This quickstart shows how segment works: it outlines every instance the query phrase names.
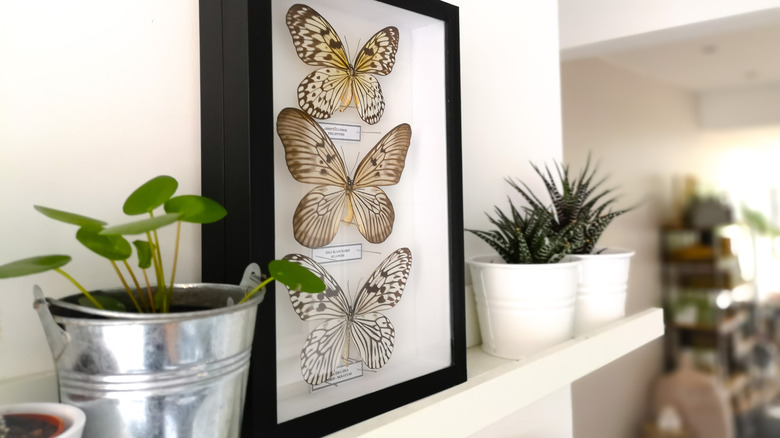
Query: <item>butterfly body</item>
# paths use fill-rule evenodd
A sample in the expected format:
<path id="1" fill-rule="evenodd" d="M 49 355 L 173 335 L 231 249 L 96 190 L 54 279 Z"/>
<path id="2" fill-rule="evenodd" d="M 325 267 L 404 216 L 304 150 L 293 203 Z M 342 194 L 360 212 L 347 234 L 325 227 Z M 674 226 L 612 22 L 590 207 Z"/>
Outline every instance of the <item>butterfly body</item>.
<path id="1" fill-rule="evenodd" d="M 296 240 L 306 247 L 315 248 L 326 245 L 333 240 L 342 221 L 347 224 L 355 223 L 360 233 L 371 243 L 382 243 L 392 232 L 395 215 L 391 201 L 380 187 L 397 184 L 400 180 L 411 139 L 411 127 L 407 124 L 401 124 L 390 130 L 363 158 L 352 176 L 348 174 L 343 160 L 325 131 L 306 113 L 295 108 L 284 108 L 277 117 L 277 131 L 284 147 L 286 162 L 293 178 L 301 182 L 318 185 L 304 196 L 293 214 L 293 233 Z"/>
<path id="2" fill-rule="evenodd" d="M 355 57 L 354 61 L 350 62 L 343 44 L 337 33 L 327 20 L 313 9 L 305 5 L 295 4 L 287 12 L 286 23 L 292 37 L 296 53 L 303 62 L 309 65 L 319 67 L 303 79 L 297 89 L 299 106 L 311 116 L 320 119 L 329 118 L 338 108 L 342 111 L 354 103 L 360 117 L 368 124 L 376 124 L 383 114 L 385 105 L 380 85 L 374 75 L 387 75 L 392 71 L 398 46 L 399 34 L 398 29 L 392 26 L 384 28 L 371 37 Z"/>
<path id="3" fill-rule="evenodd" d="M 389 255 L 375 270 L 357 294 L 354 300 L 350 300 L 333 277 L 319 264 L 310 258 L 300 254 L 291 254 L 283 257 L 307 268 L 321 278 L 326 285 L 326 290 L 320 294 L 308 294 L 290 290 L 290 299 L 294 310 L 302 320 L 326 320 L 308 334 L 300 355 L 302 375 L 307 382 L 314 385 L 325 382 L 331 378 L 336 368 L 342 361 L 347 365 L 353 346 L 368 369 L 378 369 L 385 365 L 393 352 L 395 339 L 395 330 L 389 319 L 380 312 L 394 307 L 400 299 L 406 284 L 411 268 L 412 256 L 409 248 L 400 248 Z"/>

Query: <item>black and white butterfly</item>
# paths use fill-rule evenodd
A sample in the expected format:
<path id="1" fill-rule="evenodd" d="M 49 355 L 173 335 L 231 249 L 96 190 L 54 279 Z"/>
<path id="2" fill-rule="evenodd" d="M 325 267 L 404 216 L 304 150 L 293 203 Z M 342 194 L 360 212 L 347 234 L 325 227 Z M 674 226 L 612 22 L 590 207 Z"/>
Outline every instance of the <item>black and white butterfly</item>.
<path id="1" fill-rule="evenodd" d="M 300 107 L 314 118 L 328 119 L 339 107 L 342 111 L 354 103 L 360 117 L 368 124 L 377 124 L 383 113 L 385 104 L 380 85 L 374 75 L 384 76 L 392 72 L 399 41 L 399 30 L 393 26 L 385 27 L 372 36 L 356 55 L 351 63 L 343 44 L 337 33 L 327 20 L 311 7 L 296 3 L 287 12 L 286 23 L 292 37 L 296 53 L 302 61 L 309 65 L 319 67 L 303 79 L 297 90 Z"/>
<path id="2" fill-rule="evenodd" d="M 329 380 L 338 366 L 348 361 L 352 351 L 357 350 L 366 367 L 377 370 L 387 363 L 394 349 L 395 331 L 389 319 L 380 312 L 394 307 L 400 300 L 411 270 L 412 254 L 408 248 L 399 248 L 380 263 L 352 301 L 335 280 L 321 265 L 305 255 L 289 254 L 283 258 L 309 269 L 324 281 L 326 288 L 322 293 L 312 294 L 290 290 L 290 299 L 294 310 L 302 320 L 325 320 L 308 335 L 300 355 L 302 375 L 305 381 L 313 385 L 321 384 Z"/>

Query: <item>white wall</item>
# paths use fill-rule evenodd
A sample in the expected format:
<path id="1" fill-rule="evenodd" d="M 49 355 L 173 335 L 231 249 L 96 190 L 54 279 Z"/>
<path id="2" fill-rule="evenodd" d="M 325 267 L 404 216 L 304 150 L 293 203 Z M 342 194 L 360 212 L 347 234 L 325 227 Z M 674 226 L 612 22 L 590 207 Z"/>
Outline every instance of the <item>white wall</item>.
<path id="1" fill-rule="evenodd" d="M 619 187 L 621 207 L 642 202 L 639 208 L 615 219 L 603 235 L 600 245 L 633 248 L 636 253 L 632 261 L 626 308 L 628 314 L 661 304 L 659 249 L 659 228 L 671 203 L 671 182 L 673 174 L 688 170 L 703 152 L 699 148 L 694 96 L 625 72 L 598 60 L 581 60 L 562 64 L 562 81 L 564 156 L 573 169 L 581 169 L 590 150 L 601 163 L 601 173 L 610 177 L 608 186 Z M 662 369 L 662 342 L 656 341 L 642 349 L 575 383 L 573 393 L 576 409 L 574 421 L 577 436 L 615 438 L 633 436 L 646 415 L 648 396 L 653 381 Z"/>
<path id="2" fill-rule="evenodd" d="M 503 179 L 510 176 L 527 179 L 532 188 L 543 188 L 532 176 L 531 161 L 539 163 L 561 158 L 559 60 L 558 55 L 557 8 L 555 2 L 540 0 L 525 2 L 498 0 L 483 2 L 460 0 L 450 2 L 460 7 L 461 37 L 461 74 L 463 125 L 464 222 L 467 228 L 486 228 L 490 225 L 483 212 L 492 212 L 495 205 L 507 207 L 506 195 L 513 192 Z M 466 257 L 493 251 L 476 237 L 466 234 Z M 511 41 L 511 57 L 507 53 L 507 41 Z"/>
<path id="3" fill-rule="evenodd" d="M 698 94 L 698 104 L 699 120 L 702 127 L 709 130 L 718 131 L 775 125 L 780 123 L 780 83 L 776 82 L 754 86 L 712 90 Z"/>
<path id="4" fill-rule="evenodd" d="M 547 1 L 517 2 L 510 0 L 494 0 L 488 3 L 458 0 L 449 2 L 460 8 L 461 74 L 462 111 L 464 224 L 466 228 L 487 229 L 490 225 L 484 213 L 493 211 L 495 205 L 506 208 L 508 195 L 520 201 L 503 179 L 510 176 L 526 179 L 532 188 L 541 189 L 541 185 L 532 175 L 531 161 L 538 163 L 562 158 L 557 17 L 556 3 Z M 469 271 L 465 266 L 467 283 L 467 325 L 469 346 L 480 343 Z M 465 259 L 494 251 L 489 246 L 471 234 L 465 233 Z M 502 75 L 497 76 L 495 70 L 486 66 L 500 58 Z M 512 41 L 513 56 L 505 56 L 506 46 L 496 41 Z"/>
<path id="5" fill-rule="evenodd" d="M 200 192 L 200 136 L 197 2 L 179 0 L 162 2 L 147 0 L 105 2 L 85 0 L 3 0 L 0 9 L 0 143 L 0 264 L 19 258 L 52 253 L 72 254 L 74 261 L 64 269 L 90 289 L 116 284 L 111 265 L 81 247 L 76 241 L 74 227 L 52 221 L 33 210 L 33 203 L 73 211 L 115 223 L 124 220 L 120 207 L 131 190 L 152 177 L 164 173 L 176 177 L 180 183 L 179 194 Z M 48 295 L 57 297 L 78 292 L 54 272 L 35 276 L 0 281 L 0 382 L 51 371 L 54 367 L 37 318 L 32 308 L 32 284 L 39 283 Z M 187 226 L 177 278 L 183 281 L 199 280 L 199 230 Z"/>

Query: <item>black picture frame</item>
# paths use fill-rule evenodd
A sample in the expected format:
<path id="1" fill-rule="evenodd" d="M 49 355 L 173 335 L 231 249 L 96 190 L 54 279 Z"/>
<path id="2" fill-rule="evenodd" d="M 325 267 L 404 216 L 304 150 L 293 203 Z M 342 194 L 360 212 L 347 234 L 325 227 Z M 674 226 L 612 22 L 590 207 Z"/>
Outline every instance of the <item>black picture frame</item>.
<path id="1" fill-rule="evenodd" d="M 272 146 L 276 134 L 273 102 L 271 13 L 273 1 L 223 0 L 200 0 L 200 24 L 202 167 L 202 194 L 223 203 L 229 213 L 225 220 L 204 228 L 202 239 L 202 275 L 205 282 L 237 282 L 247 264 L 254 261 L 265 267 L 275 256 L 274 187 L 275 181 Z M 258 311 L 244 414 L 242 436 L 310 436 L 331 433 L 466 381 L 465 324 L 464 297 L 459 54 L 459 20 L 457 7 L 437 0 L 379 0 L 379 2 L 439 20 L 444 24 L 444 67 L 446 107 L 446 180 L 447 187 L 449 284 L 441 285 L 449 292 L 451 341 L 451 359 L 448 367 L 282 423 L 277 423 L 275 292 L 272 285 Z M 376 0 L 363 0 L 368 6 Z"/>

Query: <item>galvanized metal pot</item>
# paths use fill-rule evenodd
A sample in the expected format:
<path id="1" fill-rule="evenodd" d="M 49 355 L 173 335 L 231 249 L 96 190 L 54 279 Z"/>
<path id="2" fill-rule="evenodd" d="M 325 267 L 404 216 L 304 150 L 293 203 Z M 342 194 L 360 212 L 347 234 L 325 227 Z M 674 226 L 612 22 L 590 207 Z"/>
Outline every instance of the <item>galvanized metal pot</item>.
<path id="1" fill-rule="evenodd" d="M 55 360 L 61 401 L 81 408 L 87 415 L 84 438 L 196 438 L 239 437 L 257 306 L 262 299 L 262 293 L 243 304 L 227 305 L 229 297 L 235 304 L 245 295 L 245 287 L 217 284 L 187 284 L 174 287 L 174 303 L 189 310 L 165 314 L 139 314 L 96 310 L 75 305 L 80 294 L 60 300 L 45 299 L 37 288 L 35 304 Z M 126 300 L 126 291 L 106 292 L 114 298 Z"/>

